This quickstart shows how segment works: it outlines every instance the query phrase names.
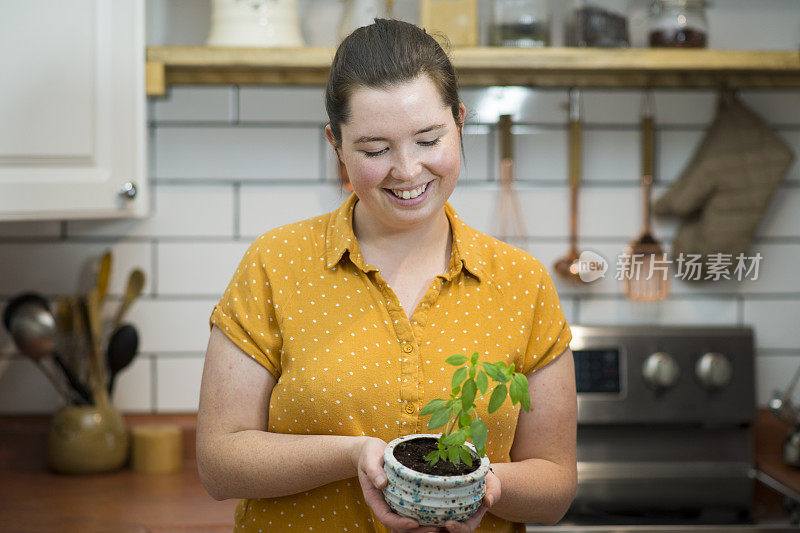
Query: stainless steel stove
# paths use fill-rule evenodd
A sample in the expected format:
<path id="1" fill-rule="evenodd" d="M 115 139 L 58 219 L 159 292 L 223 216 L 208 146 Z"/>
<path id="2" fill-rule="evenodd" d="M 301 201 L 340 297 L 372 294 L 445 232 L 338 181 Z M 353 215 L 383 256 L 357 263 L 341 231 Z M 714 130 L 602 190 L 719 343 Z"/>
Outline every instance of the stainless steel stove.
<path id="1" fill-rule="evenodd" d="M 752 426 L 756 416 L 753 331 L 748 328 L 716 327 L 574 327 L 571 347 L 574 355 L 578 396 L 577 456 L 579 484 L 576 498 L 566 517 L 554 528 L 528 526 L 529 531 L 557 529 L 615 531 L 601 526 L 628 526 L 627 531 L 672 526 L 682 530 L 700 526 L 715 527 L 753 526 L 749 511 L 753 501 L 755 478 Z"/>

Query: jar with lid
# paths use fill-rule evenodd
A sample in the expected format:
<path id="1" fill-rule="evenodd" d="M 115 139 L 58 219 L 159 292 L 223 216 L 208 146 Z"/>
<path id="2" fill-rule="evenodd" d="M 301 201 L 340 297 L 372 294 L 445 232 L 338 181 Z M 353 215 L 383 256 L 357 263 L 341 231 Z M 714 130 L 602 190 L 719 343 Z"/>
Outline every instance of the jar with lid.
<path id="1" fill-rule="evenodd" d="M 492 21 L 490 29 L 490 42 L 492 46 L 527 47 L 542 47 L 550 45 L 550 22 L 548 4 L 548 0 L 494 0 L 492 7 Z"/>
<path id="2" fill-rule="evenodd" d="M 708 23 L 706 9 L 709 3 L 707 0 L 652 0 L 650 7 L 649 42 L 651 47 L 703 48 L 707 47 Z"/>

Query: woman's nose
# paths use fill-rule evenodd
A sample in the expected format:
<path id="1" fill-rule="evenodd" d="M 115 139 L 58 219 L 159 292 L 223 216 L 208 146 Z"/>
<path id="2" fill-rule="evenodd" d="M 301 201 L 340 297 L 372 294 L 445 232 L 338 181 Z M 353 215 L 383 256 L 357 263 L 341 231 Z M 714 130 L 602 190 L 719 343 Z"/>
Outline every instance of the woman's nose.
<path id="1" fill-rule="evenodd" d="M 406 152 L 398 154 L 393 166 L 392 173 L 395 178 L 408 180 L 413 178 L 420 174 L 422 166 L 417 155 L 412 152 L 414 151 L 406 151 Z"/>

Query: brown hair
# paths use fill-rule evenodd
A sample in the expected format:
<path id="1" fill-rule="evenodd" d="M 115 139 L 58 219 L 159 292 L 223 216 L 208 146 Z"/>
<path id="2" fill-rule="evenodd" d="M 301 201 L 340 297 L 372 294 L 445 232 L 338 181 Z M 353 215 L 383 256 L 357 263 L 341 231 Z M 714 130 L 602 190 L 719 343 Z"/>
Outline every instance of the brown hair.
<path id="1" fill-rule="evenodd" d="M 400 20 L 375 18 L 373 24 L 357 28 L 340 43 L 332 63 L 326 89 L 325 102 L 332 132 L 340 147 L 342 142 L 341 124 L 347 123 L 350 117 L 349 98 L 356 89 L 363 87 L 384 89 L 413 80 L 422 73 L 427 74 L 436 87 L 443 103 L 451 109 L 456 125 L 461 129 L 458 87 L 455 71 L 447 54 L 436 40 L 422 28 Z M 446 36 L 442 36 L 446 47 L 448 42 Z M 461 151 L 463 156 L 463 139 L 461 139 Z"/>

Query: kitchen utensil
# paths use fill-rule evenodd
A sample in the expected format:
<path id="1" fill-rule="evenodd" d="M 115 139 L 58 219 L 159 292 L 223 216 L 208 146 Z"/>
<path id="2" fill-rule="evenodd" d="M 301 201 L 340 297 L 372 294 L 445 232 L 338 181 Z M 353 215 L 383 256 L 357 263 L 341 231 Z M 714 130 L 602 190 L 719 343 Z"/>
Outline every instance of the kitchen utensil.
<path id="1" fill-rule="evenodd" d="M 109 341 L 106 355 L 109 374 L 108 392 L 110 397 L 112 394 L 116 375 L 131 363 L 137 353 L 139 340 L 137 331 L 133 325 L 129 324 L 125 324 L 114 331 Z"/>
<path id="2" fill-rule="evenodd" d="M 49 310 L 48 302 L 41 296 L 35 293 L 25 293 L 9 301 L 3 315 L 3 322 L 21 353 L 33 361 L 42 372 L 51 382 L 56 390 L 65 401 L 81 403 L 82 399 L 76 392 L 68 388 L 42 361 L 55 351 L 57 328 L 55 318 Z"/>
<path id="3" fill-rule="evenodd" d="M 93 405 L 93 399 L 91 394 L 84 384 L 77 376 L 74 372 L 65 362 L 59 354 L 53 354 L 54 360 L 65 376 L 72 389 L 79 395 L 81 400 L 77 403 L 79 404 Z"/>
<path id="4" fill-rule="evenodd" d="M 116 330 L 120 325 L 125 314 L 132 304 L 139 296 L 143 289 L 145 281 L 145 275 L 142 270 L 137 268 L 130 273 L 127 284 L 123 301 L 119 308 L 113 323 L 113 330 Z"/>
<path id="5" fill-rule="evenodd" d="M 643 96 L 641 127 L 642 159 L 643 230 L 639 238 L 628 246 L 625 251 L 627 271 L 623 277 L 623 287 L 625 295 L 632 300 L 641 301 L 655 301 L 665 299 L 669 292 L 668 266 L 664 250 L 651 231 L 650 197 L 654 171 L 654 134 L 652 94 L 648 89 Z"/>
<path id="6" fill-rule="evenodd" d="M 110 401 L 106 387 L 106 369 L 105 360 L 101 354 L 101 342 L 102 328 L 99 305 L 99 297 L 96 288 L 91 290 L 85 302 L 87 323 L 90 336 L 90 356 L 89 365 L 91 386 L 96 405 L 101 408 L 110 408 Z"/>
<path id="7" fill-rule="evenodd" d="M 98 297 L 101 307 L 106 295 L 110 276 L 112 262 L 112 258 L 110 250 L 107 250 L 103 255 L 100 261 L 96 283 L 96 285 L 98 292 Z"/>
<path id="8" fill-rule="evenodd" d="M 582 132 L 580 92 L 573 87 L 569 92 L 569 180 L 570 194 L 570 248 L 568 254 L 555 263 L 554 268 L 557 275 L 567 282 L 578 284 L 582 283 L 579 268 L 579 254 L 577 246 L 578 218 L 578 194 L 581 177 L 581 140 Z"/>
<path id="9" fill-rule="evenodd" d="M 494 213 L 494 236 L 513 245 L 520 247 L 524 246 L 527 236 L 526 226 L 523 219 L 516 192 L 513 186 L 513 179 L 514 171 L 511 126 L 511 115 L 500 115 L 499 120 L 499 126 L 501 146 L 501 162 L 500 169 L 501 183 Z"/>

